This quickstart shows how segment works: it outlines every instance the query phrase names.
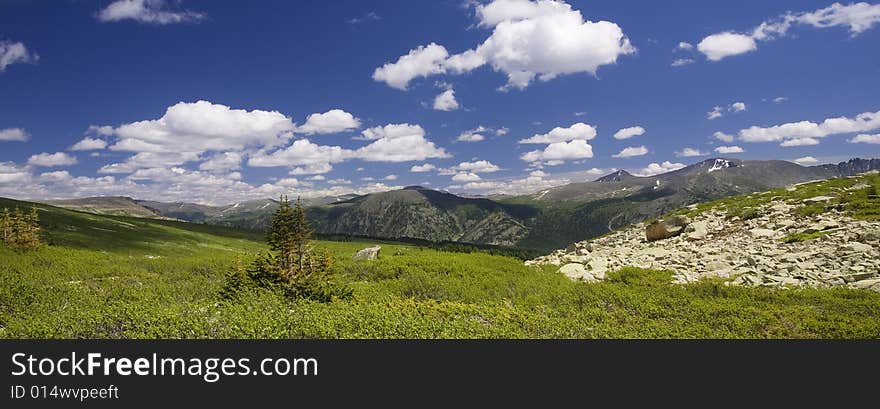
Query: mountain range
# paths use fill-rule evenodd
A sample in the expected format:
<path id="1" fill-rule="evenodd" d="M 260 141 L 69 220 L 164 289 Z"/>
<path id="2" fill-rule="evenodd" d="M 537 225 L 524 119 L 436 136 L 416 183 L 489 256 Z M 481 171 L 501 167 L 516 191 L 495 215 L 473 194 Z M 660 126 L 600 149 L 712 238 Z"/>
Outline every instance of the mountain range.
<path id="1" fill-rule="evenodd" d="M 713 158 L 674 171 L 653 176 L 642 177 L 620 170 L 592 181 L 567 184 L 526 195 L 500 198 L 464 197 L 419 186 L 371 194 L 311 199 L 306 202 L 308 217 L 318 234 L 362 236 L 390 239 L 417 239 L 433 241 L 452 241 L 547 250 L 601 235 L 617 228 L 648 219 L 691 204 L 815 180 L 846 176 L 880 169 L 880 159 L 854 159 L 836 164 L 805 166 L 782 160 L 765 161 Z M 137 200 L 123 197 L 102 197 L 45 202 L 58 206 L 96 213 L 177 219 L 186 221 L 257 230 L 264 228 L 278 203 L 270 198 L 221 206 Z"/>

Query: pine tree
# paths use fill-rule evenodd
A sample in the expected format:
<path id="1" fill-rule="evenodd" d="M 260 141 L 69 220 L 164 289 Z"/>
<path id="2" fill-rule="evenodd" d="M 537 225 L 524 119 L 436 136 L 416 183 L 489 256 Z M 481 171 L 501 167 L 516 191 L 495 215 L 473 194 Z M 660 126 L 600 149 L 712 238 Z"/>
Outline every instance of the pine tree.
<path id="1" fill-rule="evenodd" d="M 311 272 L 314 270 L 313 257 L 313 249 L 310 242 L 313 233 L 308 223 L 305 211 L 302 205 L 301 199 L 297 197 L 297 201 L 293 209 L 292 223 L 290 227 L 290 238 L 288 242 L 297 263 L 297 272 L 302 272 L 306 271 Z"/>
<path id="2" fill-rule="evenodd" d="M 279 205 L 273 214 L 270 221 L 270 225 L 268 230 L 267 239 L 270 249 L 278 253 L 278 261 L 281 269 L 288 270 L 292 263 L 291 247 L 292 227 L 294 223 L 294 213 L 287 196 L 282 195 L 279 199 Z"/>

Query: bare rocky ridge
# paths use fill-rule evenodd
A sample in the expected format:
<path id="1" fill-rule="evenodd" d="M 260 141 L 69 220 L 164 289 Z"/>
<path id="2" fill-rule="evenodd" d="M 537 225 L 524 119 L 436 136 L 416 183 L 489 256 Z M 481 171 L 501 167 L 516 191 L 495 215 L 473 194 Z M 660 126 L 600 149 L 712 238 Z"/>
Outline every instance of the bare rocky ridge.
<path id="1" fill-rule="evenodd" d="M 674 283 L 690 283 L 706 278 L 721 278 L 734 285 L 781 287 L 847 287 L 880 291 L 880 222 L 857 220 L 847 211 L 833 207 L 818 215 L 805 216 L 796 211 L 797 207 L 834 201 L 836 195 L 844 195 L 867 186 L 861 182 L 835 193 L 795 200 L 771 196 L 745 219 L 731 214 L 737 211 L 729 206 L 716 206 L 687 218 L 686 226 L 680 234 L 649 241 L 651 236 L 666 220 L 650 225 L 640 223 L 592 240 L 575 243 L 564 249 L 526 262 L 527 265 L 560 265 L 559 271 L 574 280 L 592 281 L 603 280 L 606 272 L 629 266 L 674 271 Z M 804 237 L 804 241 L 784 240 L 794 235 Z M 799 189 L 793 185 L 788 191 Z"/>

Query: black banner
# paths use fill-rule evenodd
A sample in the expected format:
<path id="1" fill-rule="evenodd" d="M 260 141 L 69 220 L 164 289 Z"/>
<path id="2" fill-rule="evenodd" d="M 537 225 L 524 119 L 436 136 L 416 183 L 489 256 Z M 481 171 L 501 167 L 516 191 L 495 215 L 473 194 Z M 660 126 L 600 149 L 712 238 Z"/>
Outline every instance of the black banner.
<path id="1" fill-rule="evenodd" d="M 334 407 L 344 402 L 396 406 L 446 405 L 467 406 L 468 397 L 478 397 L 488 402 L 522 404 L 524 400 L 596 402 L 607 400 L 621 404 L 648 400 L 652 402 L 687 400 L 706 394 L 729 401 L 749 401 L 750 396 L 769 393 L 787 403 L 829 395 L 837 404 L 861 397 L 856 391 L 873 391 L 877 377 L 859 374 L 880 364 L 880 343 L 873 341 L 826 342 L 822 341 L 451 341 L 343 341 L 339 340 L 251 341 L 39 341 L 9 340 L 1 342 L 4 407 L 127 407 L 131 405 L 174 405 L 191 402 L 229 407 L 266 402 L 290 402 L 293 407 L 307 404 Z"/>

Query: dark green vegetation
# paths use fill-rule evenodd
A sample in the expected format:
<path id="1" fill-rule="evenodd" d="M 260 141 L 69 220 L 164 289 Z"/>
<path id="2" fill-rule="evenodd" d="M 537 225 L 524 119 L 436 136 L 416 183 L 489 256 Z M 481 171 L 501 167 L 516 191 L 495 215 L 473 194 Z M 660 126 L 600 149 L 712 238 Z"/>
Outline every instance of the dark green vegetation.
<path id="1" fill-rule="evenodd" d="M 238 261 L 266 251 L 263 235 L 217 227 L 168 221 L 93 215 L 36 204 L 49 245 L 27 253 L 0 246 L 0 337 L 81 338 L 472 338 L 653 338 L 657 337 L 784 338 L 864 338 L 880 336 L 880 293 L 854 290 L 776 290 L 727 286 L 718 281 L 682 286 L 669 284 L 669 272 L 629 269 L 610 273 L 608 282 L 589 284 L 572 282 L 552 269 L 538 270 L 524 266 L 520 260 L 500 255 L 455 253 L 413 246 L 384 243 L 378 261 L 353 261 L 351 255 L 375 241 L 314 242 L 317 251 L 327 250 L 335 260 L 331 268 L 353 291 L 352 299 L 327 302 L 290 298 L 276 291 L 245 292 L 231 301 L 221 296 L 227 273 Z M 0 199 L 0 207 L 31 208 L 31 204 Z"/>
<path id="2" fill-rule="evenodd" d="M 267 233 L 267 242 L 271 251 L 265 254 L 259 254 L 246 268 L 237 262 L 226 276 L 224 286 L 220 294 L 225 301 L 238 302 L 250 293 L 264 291 L 281 294 L 291 300 L 306 299 L 322 302 L 350 299 L 353 292 L 347 285 L 341 284 L 332 270 L 332 257 L 328 251 L 316 252 L 311 241 L 312 231 L 307 221 L 304 208 L 299 199 L 293 207 L 285 196 L 279 200 L 279 205 L 270 220 L 270 227 Z"/>
<path id="3" fill-rule="evenodd" d="M 880 159 L 855 159 L 835 165 L 804 167 L 787 161 L 743 161 L 731 159 L 710 159 L 676 171 L 649 177 L 638 177 L 621 170 L 593 181 L 573 183 L 528 195 L 491 199 L 462 197 L 416 186 L 394 191 L 355 196 L 316 198 L 307 203 L 309 219 L 319 235 L 383 238 L 393 240 L 418 240 L 438 243 L 455 242 L 522 248 L 544 252 L 606 233 L 614 229 L 664 214 L 688 205 L 736 195 L 783 187 L 790 184 L 850 175 L 880 168 Z M 269 217 L 278 204 L 270 199 L 256 200 L 218 207 L 193 204 L 138 201 L 128 200 L 143 210 L 158 213 L 165 217 L 237 228 L 263 230 L 268 226 Z M 104 210 L 95 207 L 97 200 L 68 201 L 62 205 L 84 209 L 88 206 L 96 212 L 113 213 L 122 207 L 114 197 Z M 758 216 L 744 208 L 741 218 Z"/>

